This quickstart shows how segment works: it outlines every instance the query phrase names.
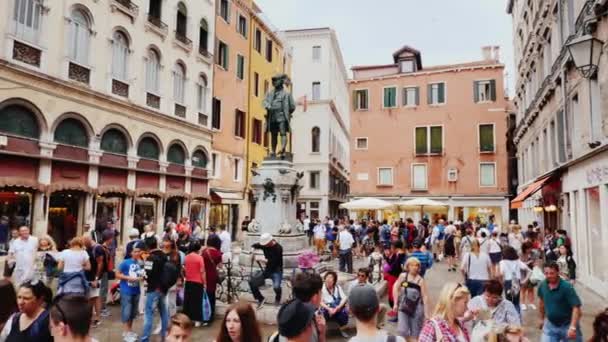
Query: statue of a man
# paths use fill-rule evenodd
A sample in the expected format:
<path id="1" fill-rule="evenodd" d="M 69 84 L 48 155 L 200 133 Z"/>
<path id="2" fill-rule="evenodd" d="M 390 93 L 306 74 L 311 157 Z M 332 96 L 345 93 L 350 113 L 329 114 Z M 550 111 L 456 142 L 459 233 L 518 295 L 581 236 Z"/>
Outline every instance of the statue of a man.
<path id="1" fill-rule="evenodd" d="M 263 103 L 267 111 L 266 118 L 266 128 L 265 133 L 271 132 L 271 149 L 270 154 L 272 157 L 276 156 L 276 149 L 278 141 L 278 135 L 280 132 L 281 142 L 281 148 L 280 152 L 281 156 L 285 155 L 287 144 L 287 134 L 290 130 L 290 122 L 292 115 L 296 107 L 292 95 L 283 87 L 288 80 L 287 75 L 282 74 L 272 77 L 273 89 L 268 92 Z"/>

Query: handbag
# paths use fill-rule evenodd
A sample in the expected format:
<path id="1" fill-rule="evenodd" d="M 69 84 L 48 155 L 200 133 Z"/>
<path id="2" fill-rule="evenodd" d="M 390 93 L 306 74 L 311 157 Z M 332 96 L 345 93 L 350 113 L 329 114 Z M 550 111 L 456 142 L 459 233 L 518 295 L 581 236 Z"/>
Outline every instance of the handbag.
<path id="1" fill-rule="evenodd" d="M 6 261 L 5 259 L 4 266 L 4 270 L 3 275 L 5 278 L 9 278 L 13 276 L 12 275 L 16 266 L 16 263 L 12 263 L 12 267 L 10 264 L 7 259 Z"/>
<path id="2" fill-rule="evenodd" d="M 207 322 L 211 320 L 211 305 L 207 294 L 206 291 L 203 291 L 202 304 L 202 321 Z"/>

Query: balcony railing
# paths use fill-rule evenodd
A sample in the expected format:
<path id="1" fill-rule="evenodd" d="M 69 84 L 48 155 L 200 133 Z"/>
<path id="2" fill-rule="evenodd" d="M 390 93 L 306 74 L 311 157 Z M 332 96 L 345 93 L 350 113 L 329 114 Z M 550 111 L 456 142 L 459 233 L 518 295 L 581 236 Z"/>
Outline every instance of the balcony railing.
<path id="1" fill-rule="evenodd" d="M 152 15 L 149 14 L 148 17 L 148 21 L 155 26 L 163 31 L 166 31 L 168 27 L 159 17 Z"/>
<path id="2" fill-rule="evenodd" d="M 176 31 L 175 34 L 175 36 L 176 40 L 180 42 L 186 46 L 190 48 L 191 48 L 192 44 L 192 40 L 191 40 L 181 33 Z"/>
<path id="3" fill-rule="evenodd" d="M 206 58 L 210 58 L 211 56 L 210 52 L 206 49 L 202 47 L 200 47 L 200 45 L 198 50 L 200 55 L 206 57 Z"/>
<path id="4" fill-rule="evenodd" d="M 113 0 L 123 6 L 129 10 L 133 12 L 139 11 L 137 10 L 140 8 L 136 5 L 130 0 Z"/>

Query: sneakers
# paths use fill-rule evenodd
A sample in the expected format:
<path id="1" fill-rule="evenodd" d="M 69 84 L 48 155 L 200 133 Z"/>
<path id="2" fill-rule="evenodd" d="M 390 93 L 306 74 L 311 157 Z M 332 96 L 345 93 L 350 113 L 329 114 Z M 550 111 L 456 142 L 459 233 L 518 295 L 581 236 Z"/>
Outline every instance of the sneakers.
<path id="1" fill-rule="evenodd" d="M 340 329 L 340 334 L 343 338 L 348 339 L 350 338 L 350 335 L 345 332 L 344 330 Z"/>
<path id="2" fill-rule="evenodd" d="M 154 331 L 153 330 L 153 335 L 160 335 L 162 326 L 161 325 L 160 323 Z"/>
<path id="3" fill-rule="evenodd" d="M 137 342 L 139 337 L 138 336 L 137 334 L 131 331 L 132 332 L 123 332 L 122 336 L 124 342 Z"/>
<path id="4" fill-rule="evenodd" d="M 258 310 L 262 308 L 263 308 L 263 307 L 266 302 L 265 298 L 264 300 L 263 298 L 262 300 L 258 302 L 257 310 Z"/>
<path id="5" fill-rule="evenodd" d="M 92 322 L 91 327 L 93 328 L 97 328 L 100 324 L 100 320 L 95 320 L 93 321 Z"/>
<path id="6" fill-rule="evenodd" d="M 198 328 L 199 327 L 201 326 L 201 322 L 197 321 L 194 323 L 194 327 Z"/>
<path id="7" fill-rule="evenodd" d="M 537 306 L 536 308 L 535 304 L 529 304 L 529 307 L 533 310 L 537 310 Z"/>
<path id="8" fill-rule="evenodd" d="M 106 308 L 101 310 L 100 316 L 105 318 L 106 317 L 112 316 L 111 315 L 111 313 L 109 309 Z"/>
<path id="9" fill-rule="evenodd" d="M 526 304 L 521 304 L 521 309 L 522 311 L 526 311 L 527 309 L 527 308 Z"/>

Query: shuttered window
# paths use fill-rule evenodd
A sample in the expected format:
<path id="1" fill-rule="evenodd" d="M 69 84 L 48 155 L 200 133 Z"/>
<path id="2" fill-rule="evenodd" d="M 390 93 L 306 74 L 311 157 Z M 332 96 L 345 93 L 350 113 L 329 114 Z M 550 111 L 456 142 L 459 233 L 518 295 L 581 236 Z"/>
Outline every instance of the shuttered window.
<path id="1" fill-rule="evenodd" d="M 241 80 L 245 79 L 244 78 L 245 72 L 245 60 L 244 56 L 240 55 L 237 55 L 237 78 Z"/>
<path id="2" fill-rule="evenodd" d="M 88 146 L 88 136 L 86 130 L 81 122 L 75 119 L 69 118 L 64 120 L 56 127 L 54 135 L 54 141 L 58 143 L 69 145 L 77 146 L 87 148 Z"/>
<path id="3" fill-rule="evenodd" d="M 146 91 L 158 94 L 159 93 L 160 71 L 160 58 L 158 54 L 155 50 L 150 49 L 148 52 L 148 57 L 146 63 Z"/>
<path id="4" fill-rule="evenodd" d="M 13 21 L 12 20 L 14 34 L 17 38 L 34 43 L 38 43 L 40 35 L 40 29 L 41 25 L 43 8 L 41 0 L 14 0 Z"/>
<path id="5" fill-rule="evenodd" d="M 415 131 L 416 155 L 433 154 L 441 154 L 443 151 L 443 126 L 425 126 L 423 127 L 416 127 Z"/>
<path id="6" fill-rule="evenodd" d="M 311 132 L 311 139 L 312 137 L 311 146 L 311 151 L 314 153 L 320 152 L 320 128 L 318 127 L 314 127 Z"/>
<path id="7" fill-rule="evenodd" d="M 495 152 L 494 139 L 494 124 L 480 124 L 479 127 L 479 142 L 480 152 Z"/>
<path id="8" fill-rule="evenodd" d="M 428 85 L 427 94 L 427 100 L 428 104 L 431 104 L 435 105 L 440 104 L 444 104 L 445 102 L 445 83 L 433 83 Z"/>
<path id="9" fill-rule="evenodd" d="M 185 162 L 185 154 L 184 150 L 180 145 L 174 144 L 169 148 L 169 149 L 167 153 L 167 162 L 183 165 Z"/>
<path id="10" fill-rule="evenodd" d="M 22 106 L 16 105 L 10 105 L 0 109 L 0 132 L 25 137 L 37 139 L 39 138 L 40 132 L 37 120 L 34 114 L 28 109 Z"/>
<path id="11" fill-rule="evenodd" d="M 137 155 L 140 157 L 148 159 L 157 160 L 159 159 L 159 148 L 157 142 L 153 138 L 149 137 L 144 137 L 140 142 L 138 146 Z"/>
<path id="12" fill-rule="evenodd" d="M 180 104 L 184 104 L 185 92 L 185 68 L 179 63 L 175 65 L 174 76 L 174 101 Z"/>
<path id="13" fill-rule="evenodd" d="M 428 181 L 427 174 L 427 164 L 412 164 L 412 190 L 427 190 L 428 188 L 427 179 Z"/>
<path id="14" fill-rule="evenodd" d="M 199 112 L 202 113 L 207 113 L 207 104 L 208 88 L 208 84 L 207 79 L 205 75 L 200 75 L 199 78 L 197 85 L 197 107 Z"/>
<path id="15" fill-rule="evenodd" d="M 73 10 L 70 17 L 69 34 L 69 48 L 68 55 L 70 59 L 80 64 L 84 65 L 88 65 L 88 54 L 90 42 L 90 22 L 86 15 L 80 10 Z"/>
<path id="16" fill-rule="evenodd" d="M 495 80 L 488 80 L 484 81 L 474 81 L 474 101 L 475 103 L 479 102 L 483 102 L 496 101 L 496 84 Z"/>
<path id="17" fill-rule="evenodd" d="M 416 154 L 427 154 L 428 152 L 427 139 L 428 141 L 427 127 L 417 127 L 415 130 L 416 152 Z"/>
<path id="18" fill-rule="evenodd" d="M 112 47 L 112 73 L 114 78 L 120 80 L 126 81 L 128 77 L 127 76 L 127 64 L 129 51 L 129 47 L 128 43 L 127 38 L 122 32 L 116 31 L 113 36 Z"/>
<path id="19" fill-rule="evenodd" d="M 393 169 L 391 168 L 379 168 L 378 171 L 378 185 L 385 185 L 383 186 L 389 185 L 393 185 Z"/>
<path id="20" fill-rule="evenodd" d="M 357 110 L 367 110 L 368 108 L 368 100 L 369 102 L 368 95 L 368 91 L 367 89 L 363 89 L 361 90 L 355 90 L 353 93 L 354 104 L 354 108 Z"/>
<path id="21" fill-rule="evenodd" d="M 397 98 L 396 100 L 397 95 L 397 91 L 396 87 L 386 87 L 388 88 L 384 88 L 383 95 L 383 107 L 386 108 L 393 108 L 397 106 Z"/>
<path id="22" fill-rule="evenodd" d="M 403 105 L 406 106 L 415 106 L 419 105 L 419 88 L 417 87 L 407 87 L 403 89 Z"/>
<path id="23" fill-rule="evenodd" d="M 487 187 L 496 186 L 495 171 L 495 164 L 493 163 L 481 163 L 480 166 L 480 186 Z"/>

